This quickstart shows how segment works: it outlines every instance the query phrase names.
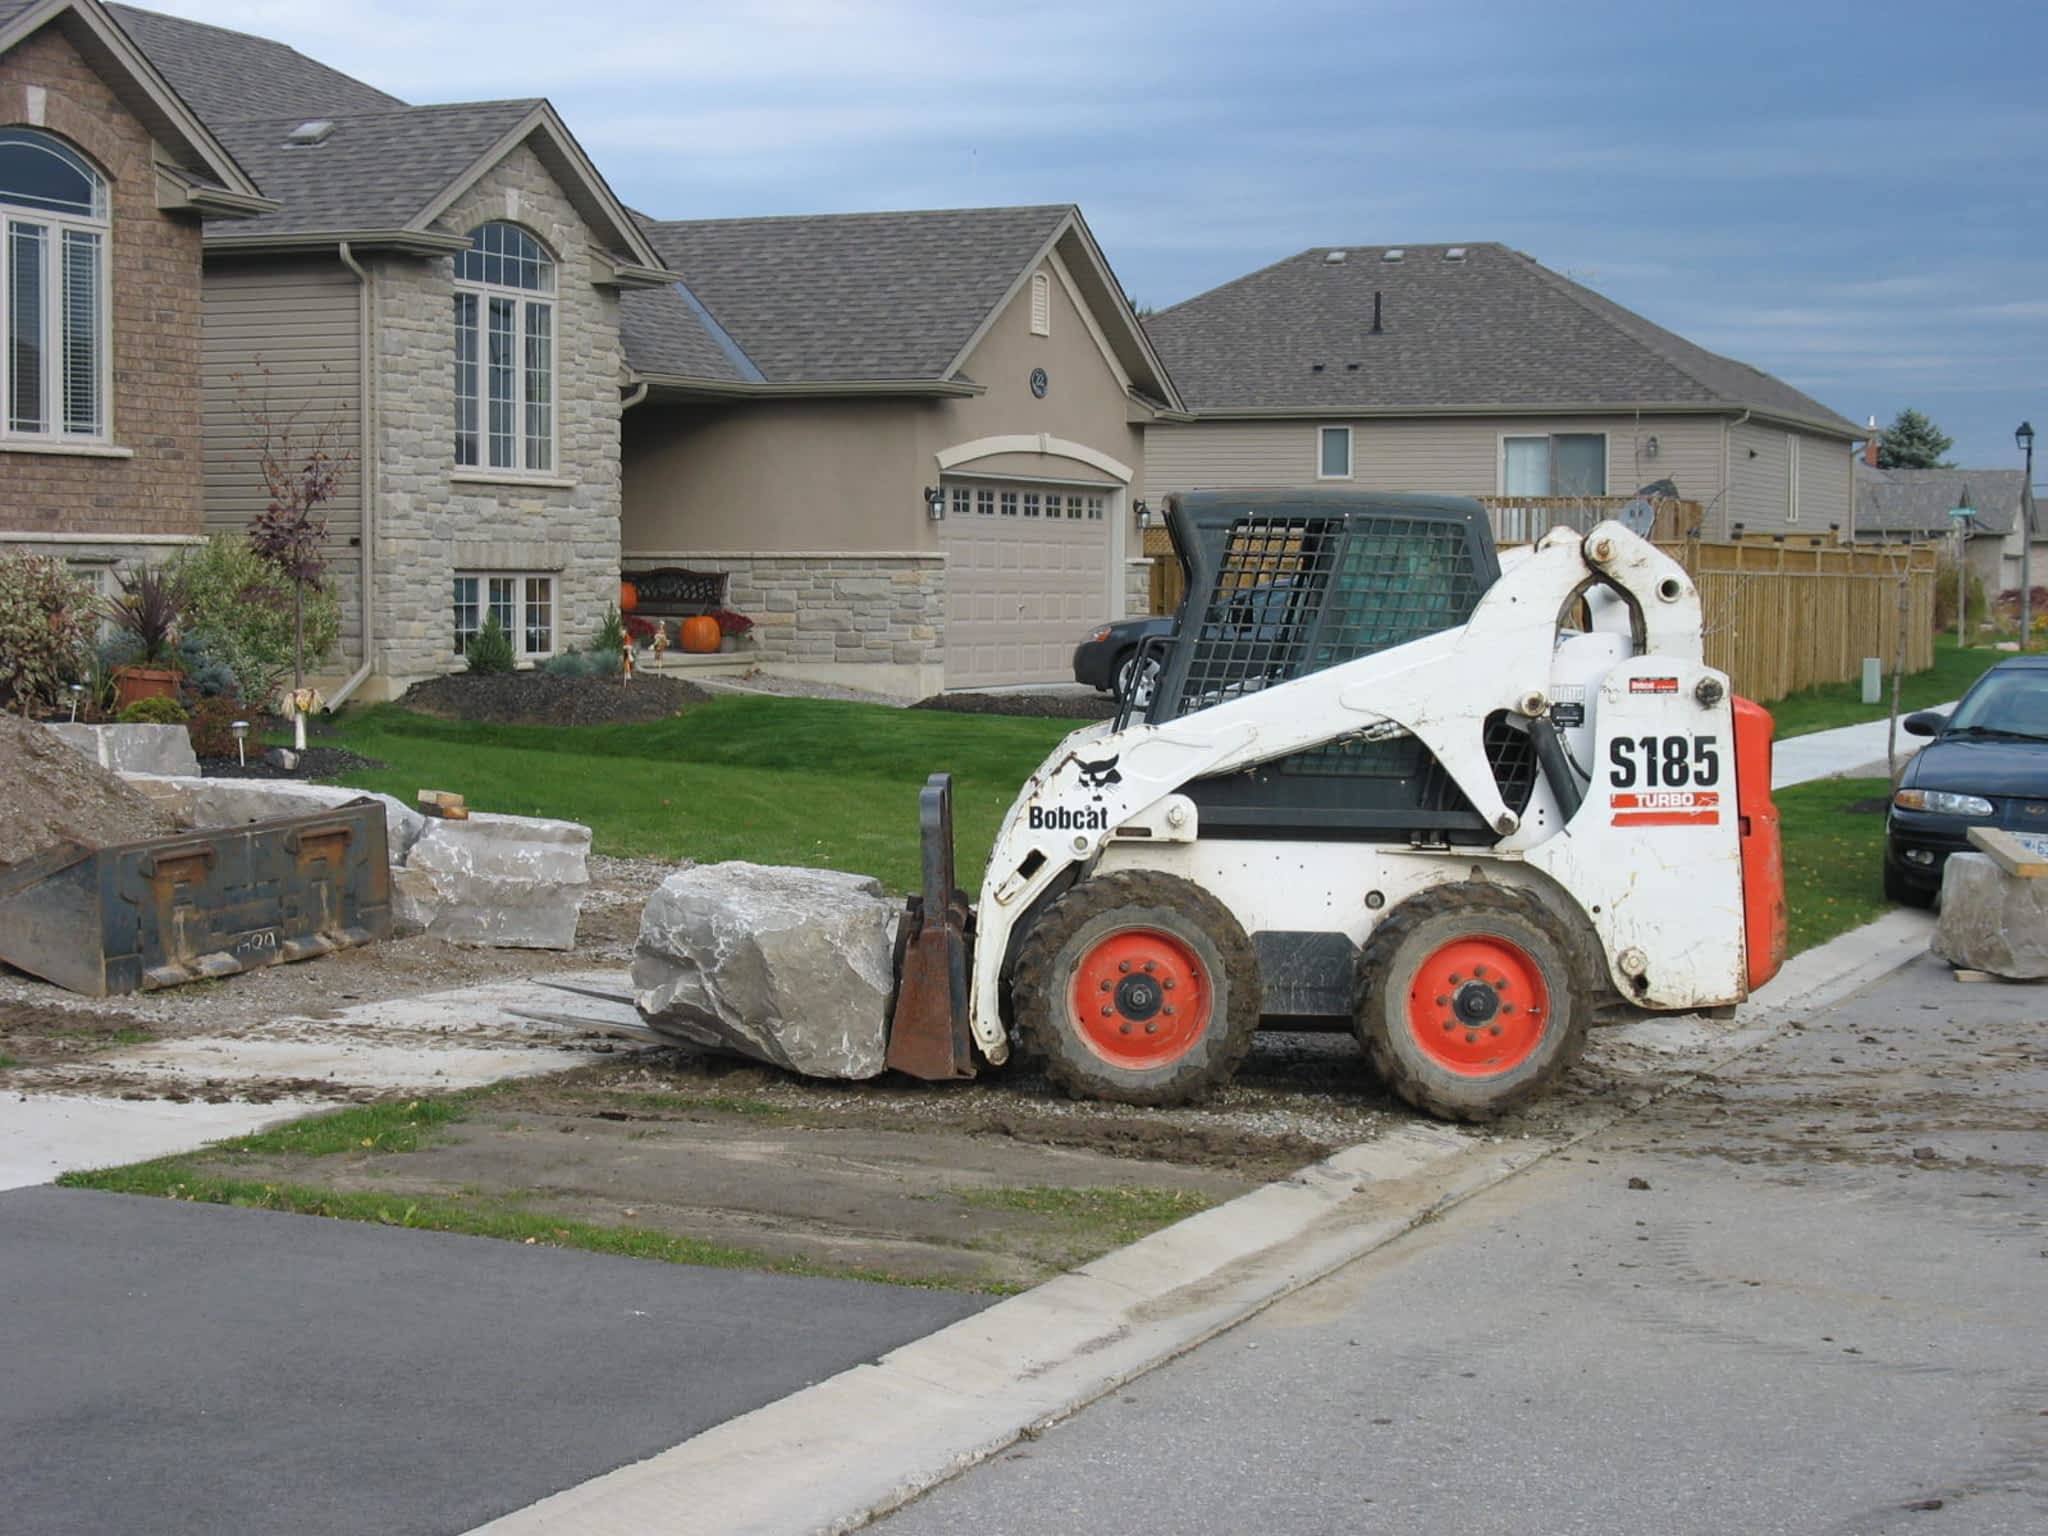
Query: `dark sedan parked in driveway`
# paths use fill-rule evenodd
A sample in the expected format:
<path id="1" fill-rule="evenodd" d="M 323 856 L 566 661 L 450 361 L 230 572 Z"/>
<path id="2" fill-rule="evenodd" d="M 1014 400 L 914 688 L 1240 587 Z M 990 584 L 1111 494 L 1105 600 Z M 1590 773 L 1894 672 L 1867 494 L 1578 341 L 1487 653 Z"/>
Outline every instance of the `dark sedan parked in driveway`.
<path id="1" fill-rule="evenodd" d="M 1888 899 L 1916 906 L 1930 906 L 1939 892 L 1947 855 L 1966 850 L 1970 826 L 2000 827 L 2016 833 L 2048 836 L 2048 656 L 2015 656 L 1984 673 L 1947 716 L 1929 710 L 1909 716 L 1901 723 L 1909 734 L 1935 739 L 1907 762 L 1888 813 L 1883 885 Z"/>
<path id="2" fill-rule="evenodd" d="M 1074 681 L 1121 697 L 1136 696 L 1134 701 L 1141 706 L 1149 701 L 1150 677 L 1140 676 L 1138 652 L 1141 643 L 1155 636 L 1171 636 L 1176 628 L 1175 616 L 1141 616 L 1106 623 L 1091 631 L 1076 649 L 1073 658 Z"/>

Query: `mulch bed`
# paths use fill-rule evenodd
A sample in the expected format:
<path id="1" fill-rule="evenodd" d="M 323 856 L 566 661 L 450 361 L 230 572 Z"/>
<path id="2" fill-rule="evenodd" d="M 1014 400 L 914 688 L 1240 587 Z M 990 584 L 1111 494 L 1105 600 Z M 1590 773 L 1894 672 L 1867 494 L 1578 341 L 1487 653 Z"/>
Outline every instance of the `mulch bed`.
<path id="1" fill-rule="evenodd" d="M 457 673 L 415 684 L 398 701 L 402 708 L 432 717 L 473 723 L 558 726 L 640 723 L 668 718 L 711 697 L 704 689 L 678 678 L 641 675 L 626 683 L 614 677 L 577 678 L 530 671 L 487 675 Z"/>
<path id="2" fill-rule="evenodd" d="M 1094 720 L 1110 719 L 1116 712 L 1116 701 L 1108 695 L 1096 694 L 1019 692 L 998 694 L 978 693 L 952 693 L 933 696 L 914 703 L 910 708 L 976 714 Z"/>
<path id="3" fill-rule="evenodd" d="M 202 776 L 304 781 L 325 780 L 346 774 L 386 767 L 384 763 L 342 748 L 312 746 L 300 755 L 297 770 L 281 769 L 264 760 L 261 752 L 251 751 L 245 763 L 233 757 L 199 760 Z"/>

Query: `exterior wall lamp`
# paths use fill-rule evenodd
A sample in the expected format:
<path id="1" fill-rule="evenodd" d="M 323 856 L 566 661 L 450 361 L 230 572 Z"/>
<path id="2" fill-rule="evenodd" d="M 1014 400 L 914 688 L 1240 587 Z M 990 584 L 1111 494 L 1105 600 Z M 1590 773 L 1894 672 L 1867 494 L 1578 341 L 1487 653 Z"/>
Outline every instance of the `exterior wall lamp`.
<path id="1" fill-rule="evenodd" d="M 1644 447 L 1646 458 L 1653 459 L 1658 457 L 1660 449 L 1657 436 L 1653 434 L 1647 437 Z"/>
<path id="2" fill-rule="evenodd" d="M 1136 525 L 1140 531 L 1148 529 L 1152 526 L 1153 518 L 1151 509 L 1147 501 L 1140 499 L 1135 502 L 1133 507 Z"/>
<path id="3" fill-rule="evenodd" d="M 945 515 L 945 492 L 943 487 L 926 486 L 922 494 L 929 519 L 934 522 L 943 520 Z"/>

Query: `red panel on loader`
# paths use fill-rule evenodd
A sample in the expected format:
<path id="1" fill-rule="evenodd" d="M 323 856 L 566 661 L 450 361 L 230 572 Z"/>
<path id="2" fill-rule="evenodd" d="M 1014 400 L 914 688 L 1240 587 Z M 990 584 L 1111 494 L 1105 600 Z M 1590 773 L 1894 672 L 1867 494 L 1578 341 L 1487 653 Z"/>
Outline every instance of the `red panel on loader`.
<path id="1" fill-rule="evenodd" d="M 1771 797 L 1773 720 L 1766 708 L 1738 696 L 1733 699 L 1736 778 L 1744 900 L 1748 987 L 1752 992 L 1771 979 L 1784 963 L 1787 946 L 1787 912 L 1784 892 L 1779 817 Z"/>

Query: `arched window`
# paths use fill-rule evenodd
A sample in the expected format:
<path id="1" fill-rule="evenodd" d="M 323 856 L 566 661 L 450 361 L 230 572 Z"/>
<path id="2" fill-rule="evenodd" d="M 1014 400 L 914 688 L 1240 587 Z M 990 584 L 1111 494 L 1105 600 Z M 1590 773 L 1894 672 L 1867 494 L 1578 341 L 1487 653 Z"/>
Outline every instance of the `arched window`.
<path id="1" fill-rule="evenodd" d="M 4 253 L 4 278 L 0 278 L 0 401 L 4 401 L 6 437 L 97 438 L 105 434 L 107 181 L 79 155 L 60 140 L 34 129 L 0 128 L 0 253 Z"/>
<path id="2" fill-rule="evenodd" d="M 455 463 L 459 467 L 539 474 L 553 470 L 554 406 L 553 308 L 555 269 L 551 256 L 530 234 L 514 225 L 493 222 L 473 230 L 471 248 L 456 258 Z"/>

